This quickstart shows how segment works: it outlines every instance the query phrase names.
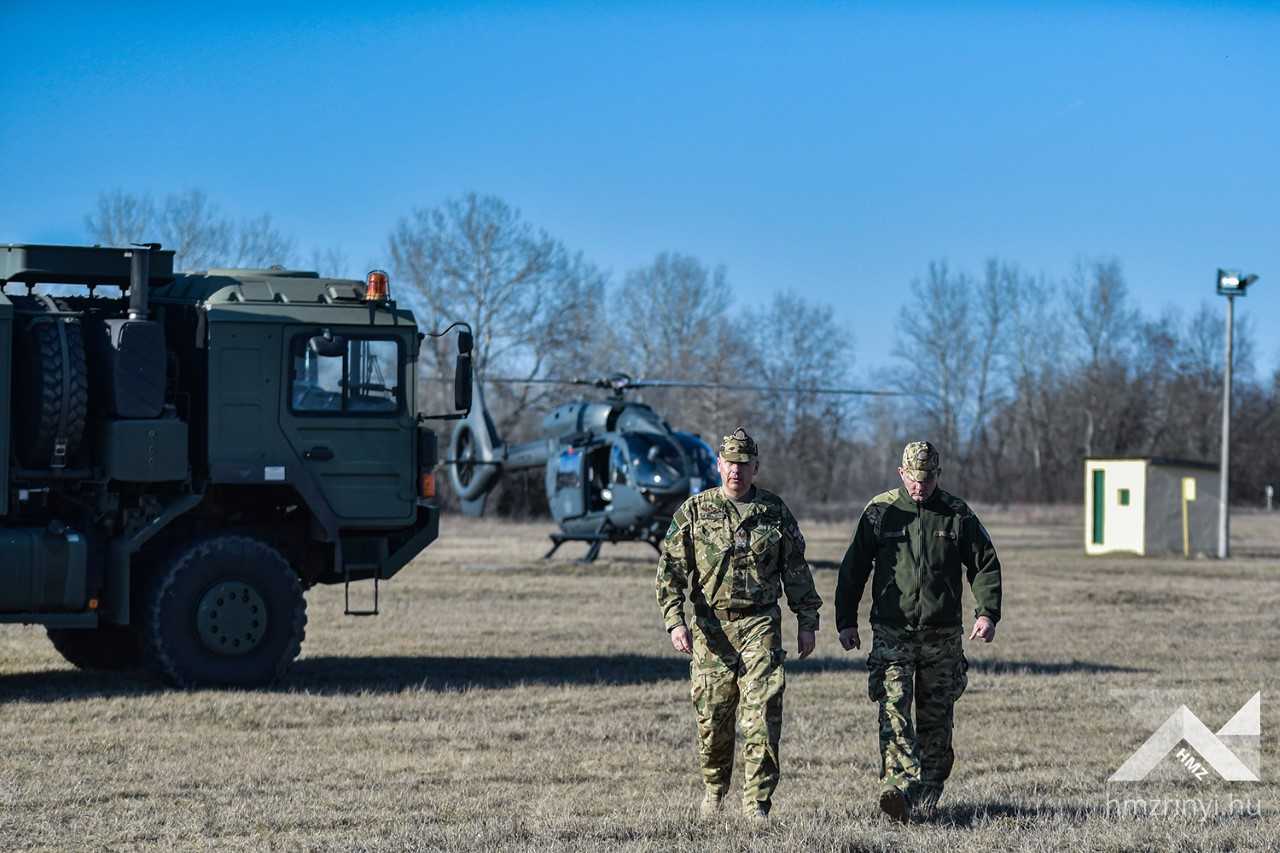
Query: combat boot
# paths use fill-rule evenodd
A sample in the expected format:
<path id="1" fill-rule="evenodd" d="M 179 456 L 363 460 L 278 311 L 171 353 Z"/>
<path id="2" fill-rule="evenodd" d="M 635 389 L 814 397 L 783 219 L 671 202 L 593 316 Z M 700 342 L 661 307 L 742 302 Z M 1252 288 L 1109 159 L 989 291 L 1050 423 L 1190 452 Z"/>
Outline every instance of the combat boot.
<path id="1" fill-rule="evenodd" d="M 921 785 L 919 794 L 912 799 L 911 817 L 930 820 L 936 817 L 938 813 L 938 804 L 942 794 L 942 785 Z"/>
<path id="2" fill-rule="evenodd" d="M 748 823 L 754 826 L 763 826 L 768 824 L 769 820 L 769 804 L 764 802 L 755 802 L 744 805 L 744 816 Z"/>
<path id="3" fill-rule="evenodd" d="M 705 793 L 699 807 L 699 814 L 701 818 L 706 819 L 712 818 L 717 815 L 720 811 L 725 792 L 710 788 L 708 788 Z"/>
<path id="4" fill-rule="evenodd" d="M 882 791 L 879 797 L 879 807 L 882 813 L 891 820 L 900 823 L 907 823 L 909 815 L 909 806 L 906 796 L 900 789 L 890 787 Z"/>

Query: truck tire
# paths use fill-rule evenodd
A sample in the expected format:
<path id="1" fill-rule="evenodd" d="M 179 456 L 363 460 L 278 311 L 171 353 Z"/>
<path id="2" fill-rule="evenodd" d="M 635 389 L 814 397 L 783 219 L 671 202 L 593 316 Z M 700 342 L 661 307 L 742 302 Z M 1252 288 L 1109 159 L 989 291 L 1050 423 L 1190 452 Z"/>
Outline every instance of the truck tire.
<path id="1" fill-rule="evenodd" d="M 147 592 L 143 636 L 144 663 L 167 682 L 178 687 L 217 686 L 255 687 L 268 684 L 283 676 L 300 651 L 306 624 L 305 601 L 298 576 L 278 550 L 259 540 L 239 535 L 219 535 L 197 542 L 160 567 Z"/>
<path id="2" fill-rule="evenodd" d="M 24 466 L 37 469 L 68 465 L 80 447 L 88 411 L 88 382 L 83 328 L 79 319 L 47 316 L 66 310 L 65 304 L 44 296 L 13 297 L 13 302 L 24 322 L 19 323 L 15 351 L 15 439 L 17 455 Z"/>
<path id="3" fill-rule="evenodd" d="M 136 631 L 130 627 L 105 625 L 94 629 L 62 629 L 48 628 L 47 633 L 52 645 L 64 659 L 79 669 L 92 670 L 125 670 L 137 668 L 142 660 L 140 641 Z"/>

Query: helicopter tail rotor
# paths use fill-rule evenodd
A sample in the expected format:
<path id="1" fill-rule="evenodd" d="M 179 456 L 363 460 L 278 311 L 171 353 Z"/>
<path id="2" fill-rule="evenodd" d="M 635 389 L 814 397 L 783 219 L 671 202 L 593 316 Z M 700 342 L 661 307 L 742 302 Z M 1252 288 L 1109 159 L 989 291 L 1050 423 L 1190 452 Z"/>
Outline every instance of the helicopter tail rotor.
<path id="1" fill-rule="evenodd" d="M 457 422 L 451 435 L 449 449 L 449 477 L 451 486 L 460 499 L 464 514 L 476 516 L 483 514 L 487 495 L 496 485 L 501 473 L 500 454 L 501 442 L 497 434 L 496 427 L 485 405 L 482 389 L 478 381 L 473 386 L 473 405 L 468 417 Z"/>

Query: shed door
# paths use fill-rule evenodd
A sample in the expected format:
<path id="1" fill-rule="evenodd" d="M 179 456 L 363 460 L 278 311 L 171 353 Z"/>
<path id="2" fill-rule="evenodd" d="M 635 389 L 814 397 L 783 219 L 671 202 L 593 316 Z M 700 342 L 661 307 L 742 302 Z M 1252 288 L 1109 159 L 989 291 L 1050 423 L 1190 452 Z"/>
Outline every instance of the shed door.
<path id="1" fill-rule="evenodd" d="M 1097 469 L 1092 472 L 1092 504 L 1093 508 L 1092 531 L 1092 543 L 1100 545 L 1104 543 L 1104 523 L 1106 496 L 1105 483 L 1105 470 Z"/>

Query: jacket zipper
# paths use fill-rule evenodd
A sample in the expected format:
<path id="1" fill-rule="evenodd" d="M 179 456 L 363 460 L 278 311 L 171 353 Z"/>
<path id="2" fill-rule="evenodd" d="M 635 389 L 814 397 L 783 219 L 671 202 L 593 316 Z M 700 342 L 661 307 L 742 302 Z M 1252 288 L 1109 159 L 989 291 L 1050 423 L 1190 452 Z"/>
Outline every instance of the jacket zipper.
<path id="1" fill-rule="evenodd" d="M 923 611 L 923 562 L 926 542 L 923 526 L 923 502 L 916 502 L 919 543 L 916 560 L 917 597 L 916 602 L 917 613 L 914 626 L 920 627 Z"/>

